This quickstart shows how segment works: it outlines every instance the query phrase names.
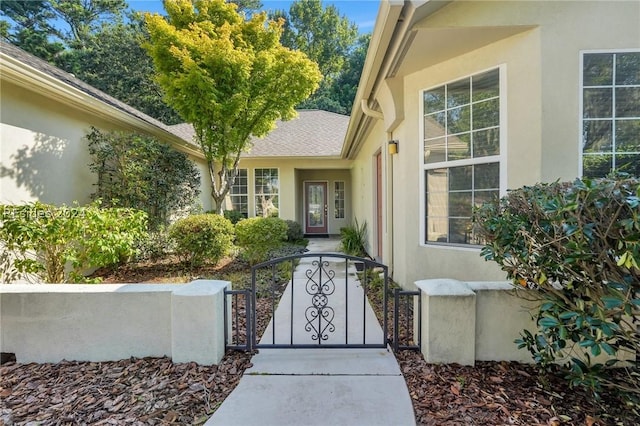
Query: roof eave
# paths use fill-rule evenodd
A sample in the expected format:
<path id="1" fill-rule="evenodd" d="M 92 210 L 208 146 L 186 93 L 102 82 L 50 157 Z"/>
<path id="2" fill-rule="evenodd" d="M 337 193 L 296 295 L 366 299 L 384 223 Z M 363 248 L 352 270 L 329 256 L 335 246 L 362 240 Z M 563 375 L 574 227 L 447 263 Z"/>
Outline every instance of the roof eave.
<path id="1" fill-rule="evenodd" d="M 128 113 L 95 97 L 52 76 L 26 64 L 0 51 L 0 75 L 3 80 L 62 103 L 75 109 L 82 111 L 119 126 L 151 135 L 169 143 L 177 149 L 196 158 L 204 159 L 204 155 L 192 144 L 167 130 Z"/>
<path id="2" fill-rule="evenodd" d="M 381 84 L 387 76 L 392 68 L 396 67 L 408 45 L 412 41 L 411 30 L 415 23 L 438 10 L 453 0 L 382 0 L 381 3 L 356 94 L 352 108 L 351 115 L 341 155 L 345 158 L 352 159 L 356 156 L 366 136 L 370 130 L 372 121 L 379 118 L 377 114 L 365 113 L 362 105 L 364 100 L 370 108 L 372 100 L 374 101 Z"/>

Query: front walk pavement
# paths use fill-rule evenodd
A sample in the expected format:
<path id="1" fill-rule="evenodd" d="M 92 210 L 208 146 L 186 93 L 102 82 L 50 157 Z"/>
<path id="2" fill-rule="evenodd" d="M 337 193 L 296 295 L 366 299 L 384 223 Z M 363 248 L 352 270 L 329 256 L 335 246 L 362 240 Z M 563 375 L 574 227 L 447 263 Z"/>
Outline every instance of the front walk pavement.
<path id="1" fill-rule="evenodd" d="M 409 393 L 397 362 L 390 349 L 262 349 L 252 359 L 253 366 L 245 372 L 238 385 L 205 425 L 241 426 L 328 425 L 334 426 L 415 425 L 415 418 Z M 354 318 L 363 318 L 366 328 L 367 343 L 370 337 L 376 341 L 381 341 L 382 331 L 367 301 L 366 312 L 359 311 Z M 336 252 L 338 241 L 333 239 L 311 239 L 308 248 L 310 252 L 325 253 Z M 274 317 L 287 318 L 289 302 L 284 302 L 285 297 L 291 299 L 290 282 L 275 313 Z M 276 332 L 281 327 L 289 327 L 287 321 L 276 321 Z M 270 325 L 260 341 L 270 340 Z M 306 266 L 304 260 L 296 269 L 294 277 Z M 304 301 L 295 296 L 293 304 L 305 306 Z M 337 308 L 341 302 L 334 299 L 332 303 Z M 349 303 L 349 309 L 356 309 L 357 304 Z M 358 323 L 350 319 L 350 326 Z M 348 293 L 357 291 L 355 286 Z"/>

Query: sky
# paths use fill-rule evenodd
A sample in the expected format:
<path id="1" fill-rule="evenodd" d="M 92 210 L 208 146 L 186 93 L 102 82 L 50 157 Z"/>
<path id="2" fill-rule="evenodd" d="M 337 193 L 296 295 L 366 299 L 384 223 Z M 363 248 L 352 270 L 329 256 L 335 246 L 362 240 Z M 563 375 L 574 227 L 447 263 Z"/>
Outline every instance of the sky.
<path id="1" fill-rule="evenodd" d="M 360 33 L 367 33 L 372 32 L 376 17 L 379 5 L 379 0 L 322 0 L 323 6 L 334 5 L 338 10 L 341 15 L 345 16 L 351 21 L 357 24 Z M 155 12 L 164 14 L 161 0 L 128 0 L 129 5 L 133 10 Z M 263 10 L 279 10 L 283 9 L 288 11 L 293 0 L 262 0 Z"/>

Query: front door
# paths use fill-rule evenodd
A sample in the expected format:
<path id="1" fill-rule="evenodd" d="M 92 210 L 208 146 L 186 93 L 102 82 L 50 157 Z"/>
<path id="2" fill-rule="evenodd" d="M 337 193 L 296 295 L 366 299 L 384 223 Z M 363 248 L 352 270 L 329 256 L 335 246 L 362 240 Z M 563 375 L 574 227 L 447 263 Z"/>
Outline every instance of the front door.
<path id="1" fill-rule="evenodd" d="M 305 234 L 327 234 L 327 182 L 305 182 Z"/>

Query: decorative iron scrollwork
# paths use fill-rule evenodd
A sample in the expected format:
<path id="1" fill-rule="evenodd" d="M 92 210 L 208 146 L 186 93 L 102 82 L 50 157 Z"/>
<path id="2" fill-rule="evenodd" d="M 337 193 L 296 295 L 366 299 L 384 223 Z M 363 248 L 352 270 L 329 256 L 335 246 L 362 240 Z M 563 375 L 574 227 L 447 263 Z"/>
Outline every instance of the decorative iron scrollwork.
<path id="1" fill-rule="evenodd" d="M 329 296 L 335 292 L 335 282 L 334 284 L 335 271 L 329 268 L 329 261 L 314 260 L 312 263 L 312 268 L 308 269 L 305 274 L 308 280 L 305 287 L 307 294 L 311 295 L 311 301 L 312 305 L 306 308 L 305 315 L 307 322 L 305 326 L 305 331 L 312 333 L 311 338 L 319 343 L 326 341 L 329 337 L 329 333 L 335 332 L 335 326 L 333 322 L 335 315 L 334 309 L 329 304 Z"/>

